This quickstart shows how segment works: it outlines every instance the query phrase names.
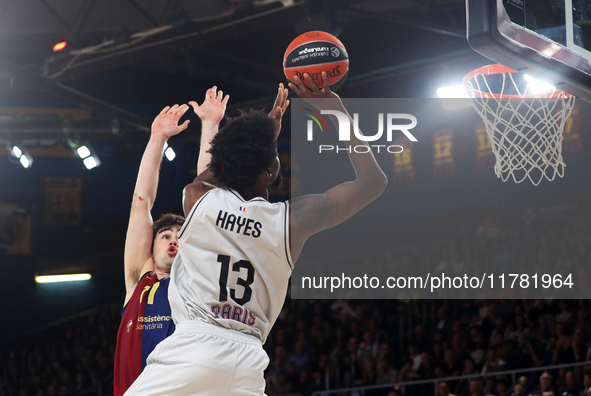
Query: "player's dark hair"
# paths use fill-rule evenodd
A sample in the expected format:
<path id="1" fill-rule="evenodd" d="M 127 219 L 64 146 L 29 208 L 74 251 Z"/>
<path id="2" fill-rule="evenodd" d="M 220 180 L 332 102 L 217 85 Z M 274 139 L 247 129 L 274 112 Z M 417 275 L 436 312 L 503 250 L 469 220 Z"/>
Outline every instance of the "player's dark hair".
<path id="1" fill-rule="evenodd" d="M 233 119 L 229 119 L 228 123 L 218 132 L 212 141 L 210 150 L 211 156 L 210 168 L 218 182 L 223 186 L 232 188 L 238 191 L 254 187 L 260 175 L 266 170 L 277 155 L 277 146 L 275 138 L 276 128 L 274 120 L 260 110 L 250 110 Z"/>
<path id="2" fill-rule="evenodd" d="M 166 229 L 172 228 L 174 226 L 182 226 L 186 219 L 182 216 L 171 213 L 165 213 L 160 216 L 153 224 L 153 229 L 152 248 L 153 250 L 154 241 L 157 235 L 161 230 Z"/>

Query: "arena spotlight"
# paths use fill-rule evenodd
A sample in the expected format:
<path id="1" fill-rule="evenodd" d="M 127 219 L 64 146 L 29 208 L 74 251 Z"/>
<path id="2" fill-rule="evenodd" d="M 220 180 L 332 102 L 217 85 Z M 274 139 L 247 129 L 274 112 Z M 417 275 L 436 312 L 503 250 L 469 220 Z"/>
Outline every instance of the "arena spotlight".
<path id="1" fill-rule="evenodd" d="M 541 80 L 539 80 L 534 77 L 527 74 L 522 75 L 528 84 L 528 88 L 533 94 L 537 94 L 556 90 L 556 87 L 549 83 Z"/>
<path id="2" fill-rule="evenodd" d="M 71 274 L 55 275 L 51 275 L 35 276 L 35 281 L 38 283 L 50 283 L 63 282 L 82 281 L 91 279 L 91 275 L 87 273 L 82 273 L 80 274 Z"/>
<path id="3" fill-rule="evenodd" d="M 443 98 L 469 98 L 468 94 L 464 88 L 460 83 L 459 85 L 441 87 L 437 89 L 438 97 Z"/>
<path id="4" fill-rule="evenodd" d="M 172 148 L 172 147 L 169 146 L 167 142 L 165 144 L 164 151 L 164 155 L 169 161 L 173 161 L 176 156 L 176 154 Z"/>
<path id="5" fill-rule="evenodd" d="M 437 93 L 438 97 L 444 99 L 442 102 L 444 109 L 449 110 L 454 110 L 462 108 L 469 107 L 471 104 L 470 100 L 466 100 L 470 97 L 469 96 L 462 84 L 457 85 L 441 87 L 437 89 Z M 465 100 L 458 100 L 460 99 L 467 99 Z"/>
<path id="6" fill-rule="evenodd" d="M 24 168 L 30 168 L 33 162 L 33 158 L 23 146 L 9 143 L 7 146 L 7 148 L 10 152 L 12 158 L 16 159 Z"/>
<path id="7" fill-rule="evenodd" d="M 78 156 L 82 159 L 83 163 L 88 170 L 92 169 L 100 165 L 100 161 L 90 146 L 84 145 L 73 148 Z"/>

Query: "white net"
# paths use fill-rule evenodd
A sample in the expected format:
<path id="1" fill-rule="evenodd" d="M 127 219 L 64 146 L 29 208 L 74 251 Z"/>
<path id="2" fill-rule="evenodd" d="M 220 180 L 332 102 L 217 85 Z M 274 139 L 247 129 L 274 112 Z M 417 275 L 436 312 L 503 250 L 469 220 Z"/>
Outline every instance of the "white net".
<path id="1" fill-rule="evenodd" d="M 506 181 L 511 177 L 517 184 L 527 179 L 537 186 L 543 179 L 554 180 L 556 176 L 563 177 L 565 165 L 562 156 L 562 144 L 565 122 L 570 117 L 574 104 L 574 97 L 554 88 L 543 92 L 535 93 L 534 81 L 524 79 L 519 80 L 513 72 L 486 74 L 477 72 L 469 79 L 464 81 L 465 86 L 472 97 L 472 104 L 484 123 L 496 161 L 494 168 L 496 176 Z"/>

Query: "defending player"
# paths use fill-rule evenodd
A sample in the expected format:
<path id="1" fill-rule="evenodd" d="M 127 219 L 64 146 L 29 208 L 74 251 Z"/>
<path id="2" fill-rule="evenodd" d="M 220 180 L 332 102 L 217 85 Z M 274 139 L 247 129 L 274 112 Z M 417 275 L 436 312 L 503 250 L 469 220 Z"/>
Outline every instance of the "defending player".
<path id="1" fill-rule="evenodd" d="M 251 112 L 230 121 L 212 140 L 210 168 L 184 189 L 184 209 L 188 219 L 179 234 L 181 246 L 171 274 L 170 301 L 177 330 L 150 355 L 146 369 L 126 394 L 131 395 L 263 395 L 265 384 L 263 372 L 269 362 L 262 346 L 282 307 L 292 269 L 307 238 L 315 233 L 343 222 L 379 196 L 388 182 L 371 153 L 350 153 L 350 159 L 357 176 L 356 180 L 335 186 L 323 194 L 303 196 L 286 202 L 268 203 L 268 187 L 278 178 L 280 165 L 277 153 L 277 124 L 289 103 L 286 92 L 281 85 L 271 118 L 261 113 Z M 320 91 L 307 75 L 307 81 L 314 89 L 310 92 L 299 79 L 290 87 L 302 98 L 332 98 L 324 108 L 346 112 L 338 96 L 329 90 L 326 73 L 322 73 L 325 87 Z M 365 144 L 353 138 L 350 145 Z"/>
<path id="2" fill-rule="evenodd" d="M 118 332 L 115 359 L 114 386 L 114 396 L 122 395 L 139 375 L 145 366 L 147 357 L 157 344 L 175 331 L 168 300 L 168 289 L 171 266 L 178 251 L 178 240 L 177 235 L 185 219 L 181 216 L 166 213 L 155 222 L 152 221 L 151 210 L 155 201 L 158 182 L 158 175 L 165 143 L 171 137 L 181 132 L 187 128 L 189 121 L 185 121 L 181 126 L 177 124 L 188 109 L 187 105 L 175 105 L 163 109 L 153 122 L 150 139 L 143 155 L 134 192 L 125 246 L 124 261 L 126 294 L 120 327 Z M 228 96 L 224 98 L 222 92 L 213 87 L 207 91 L 204 103 L 200 106 L 195 103 L 196 112 L 202 120 L 202 132 L 204 136 L 213 136 L 217 131 L 218 125 L 224 115 Z M 200 158 L 196 172 L 201 173 L 206 167 Z"/>

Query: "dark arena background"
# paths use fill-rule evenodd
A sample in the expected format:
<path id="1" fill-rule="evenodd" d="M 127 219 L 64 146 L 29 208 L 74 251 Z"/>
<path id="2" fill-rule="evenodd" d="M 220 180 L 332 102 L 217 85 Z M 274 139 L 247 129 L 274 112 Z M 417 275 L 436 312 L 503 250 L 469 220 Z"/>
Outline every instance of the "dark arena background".
<path id="1" fill-rule="evenodd" d="M 282 66 L 284 49 L 299 33 L 320 29 L 339 36 L 350 56 L 350 73 L 338 93 L 342 98 L 436 98 L 438 87 L 460 84 L 465 73 L 493 62 L 472 50 L 466 39 L 466 10 L 464 0 L 216 0 L 210 1 L 0 0 L 0 273 L 4 276 L 0 293 L 0 396 L 112 395 L 114 344 L 124 297 L 123 248 L 131 200 L 140 159 L 148 139 L 151 121 L 165 105 L 203 100 L 205 91 L 214 84 L 230 95 L 227 115 L 237 115 L 239 109 L 271 106 L 279 82 L 285 82 Z M 525 299 L 513 288 L 489 298 L 420 298 L 410 290 L 391 295 L 389 299 L 324 298 L 291 298 L 290 294 L 265 346 L 271 360 L 265 374 L 268 395 L 499 396 L 511 395 L 582 396 L 591 388 L 591 301 L 574 295 L 562 300 L 549 291 L 536 299 Z M 475 112 L 465 124 L 460 117 L 448 128 L 423 132 L 403 156 L 379 158 L 390 183 L 383 197 L 356 216 L 376 216 L 372 228 L 388 230 L 376 244 L 389 249 L 358 261 L 380 259 L 393 271 L 418 265 L 441 270 L 501 268 L 508 273 L 524 268 L 573 268 L 578 286 L 589 281 L 584 271 L 591 263 L 591 140 L 588 104 L 579 101 L 565 127 L 562 151 L 566 165 L 564 178 L 539 184 L 503 182 L 493 174 L 494 158 Z M 182 188 L 195 178 L 201 122 L 190 110 L 190 128 L 168 141 L 177 157 L 163 160 L 154 216 L 167 212 L 181 213 Z M 270 196 L 272 201 L 289 199 L 307 185 L 293 169 L 306 165 L 304 158 L 292 158 L 289 111 L 284 120 L 279 145 L 285 183 Z M 331 248 L 332 263 L 355 256 L 354 234 L 337 227 L 334 232 L 340 242 L 329 246 L 312 238 L 306 254 L 313 259 L 315 252 Z M 50 284 L 36 283 L 36 275 L 90 273 L 91 280 Z M 101 164 L 88 170 L 71 146 L 88 145 Z M 34 161 L 25 169 L 8 151 L 14 143 L 25 149 Z M 54 52 L 53 45 L 66 41 L 66 47 Z M 330 170 L 318 169 L 319 180 Z"/>

